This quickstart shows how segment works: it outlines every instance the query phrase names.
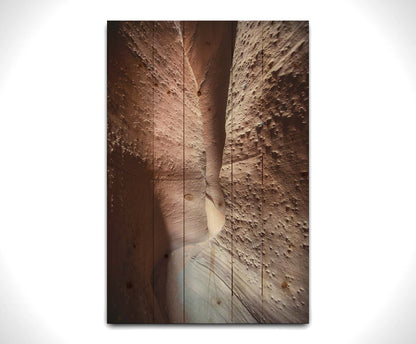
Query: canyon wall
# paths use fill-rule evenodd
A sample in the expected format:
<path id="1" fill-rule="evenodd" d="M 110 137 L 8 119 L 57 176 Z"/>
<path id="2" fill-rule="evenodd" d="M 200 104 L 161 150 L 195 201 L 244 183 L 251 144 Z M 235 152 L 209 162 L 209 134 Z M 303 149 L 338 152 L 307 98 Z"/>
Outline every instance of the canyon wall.
<path id="1" fill-rule="evenodd" d="M 308 22 L 108 22 L 108 159 L 108 248 L 108 322 L 113 323 L 303 323 L 308 321 L 308 248 Z"/>
<path id="2" fill-rule="evenodd" d="M 227 204 L 226 221 L 222 238 L 232 252 L 233 298 L 241 300 L 247 307 L 256 322 L 307 322 L 308 316 L 308 111 L 308 24 L 304 22 L 240 22 L 237 29 L 235 49 L 228 100 L 226 127 L 227 136 L 221 173 L 221 180 Z"/>

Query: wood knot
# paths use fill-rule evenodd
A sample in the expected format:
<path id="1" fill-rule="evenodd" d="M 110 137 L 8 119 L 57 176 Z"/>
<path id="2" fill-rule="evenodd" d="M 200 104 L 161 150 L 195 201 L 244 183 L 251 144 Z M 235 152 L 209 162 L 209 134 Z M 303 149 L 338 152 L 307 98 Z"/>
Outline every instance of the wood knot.
<path id="1" fill-rule="evenodd" d="M 193 197 L 191 194 L 185 194 L 184 196 L 185 200 L 190 201 L 194 198 Z"/>

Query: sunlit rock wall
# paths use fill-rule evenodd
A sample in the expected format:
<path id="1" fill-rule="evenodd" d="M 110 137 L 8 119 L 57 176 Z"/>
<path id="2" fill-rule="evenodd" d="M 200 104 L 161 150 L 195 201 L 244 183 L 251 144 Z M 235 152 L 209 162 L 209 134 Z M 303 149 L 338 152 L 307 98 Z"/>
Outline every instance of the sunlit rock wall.
<path id="1" fill-rule="evenodd" d="M 234 55 L 229 87 L 226 126 L 226 139 L 221 177 L 221 181 L 226 201 L 226 224 L 221 236 L 228 249 L 232 250 L 233 300 L 241 301 L 256 322 L 308 322 L 309 293 L 308 284 L 309 277 L 308 270 L 309 245 L 308 236 L 308 79 L 308 22 L 238 22 Z M 244 321 L 238 311 L 232 319 L 237 322 Z"/>

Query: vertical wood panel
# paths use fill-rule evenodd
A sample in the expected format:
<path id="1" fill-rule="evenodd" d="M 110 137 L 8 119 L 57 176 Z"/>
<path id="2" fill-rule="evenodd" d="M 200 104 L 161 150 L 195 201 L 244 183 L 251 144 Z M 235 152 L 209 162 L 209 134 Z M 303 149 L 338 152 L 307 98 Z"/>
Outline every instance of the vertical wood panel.
<path id="1" fill-rule="evenodd" d="M 264 239 L 264 308 L 266 322 L 306 322 L 308 318 L 308 185 L 308 63 L 308 22 L 265 22 L 263 31 L 264 45 L 264 71 L 263 98 L 265 131 L 264 132 L 264 192 L 263 217 L 265 234 Z"/>
<path id="2" fill-rule="evenodd" d="M 107 271 L 108 285 L 107 296 L 108 318 L 109 323 L 152 322 L 153 314 L 152 304 L 153 292 L 151 283 L 152 265 L 152 230 L 152 213 L 153 195 L 151 181 L 152 148 L 145 143 L 151 141 L 152 131 L 152 95 L 150 91 L 152 82 L 151 70 L 152 26 L 148 23 L 118 22 L 108 22 L 107 112 L 108 128 L 107 163 L 108 167 L 107 184 L 108 213 L 107 224 Z M 142 97 L 138 99 L 137 95 L 141 93 Z"/>
<path id="3" fill-rule="evenodd" d="M 154 147 L 155 161 L 154 165 L 155 185 L 155 198 L 160 206 L 155 212 L 155 289 L 157 297 L 157 305 L 160 312 L 159 322 L 183 322 L 183 279 L 180 272 L 183 268 L 183 253 L 184 211 L 183 207 L 184 175 L 183 147 L 184 143 L 183 130 L 183 66 L 181 57 L 183 53 L 180 37 L 180 29 L 175 22 L 155 22 L 154 38 L 155 42 L 154 61 Z"/>
<path id="4" fill-rule="evenodd" d="M 219 103 L 212 102 L 211 98 L 216 98 L 219 86 L 213 84 L 212 74 L 225 72 L 227 77 L 229 72 L 227 67 L 225 71 L 220 68 L 224 61 L 221 56 L 226 56 L 227 62 L 231 65 L 229 38 L 231 23 L 216 23 L 214 29 L 211 22 L 201 25 L 197 23 L 184 22 L 185 31 L 184 38 L 187 49 L 186 74 L 186 131 L 185 135 L 186 145 L 186 192 L 189 197 L 185 202 L 186 216 L 186 279 L 189 283 L 185 282 L 186 298 L 186 313 L 191 323 L 218 323 L 230 321 L 230 275 L 229 271 L 230 263 L 229 251 L 216 236 L 210 237 L 207 227 L 207 210 L 210 214 L 209 220 L 215 219 L 218 211 L 218 203 L 223 209 L 224 205 L 221 197 L 212 188 L 205 196 L 207 178 L 207 185 L 216 181 L 212 174 L 221 159 L 211 160 L 216 151 L 215 140 L 217 122 L 224 114 Z M 203 147 L 202 152 L 197 152 L 196 145 L 197 141 Z M 224 95 L 224 112 L 226 107 L 226 100 L 227 86 L 225 86 Z M 205 60 L 212 62 L 205 64 L 201 63 Z M 209 73 L 202 68 L 209 68 Z M 212 29 L 220 36 L 214 35 Z M 197 166 L 203 166 L 201 170 Z M 193 65 L 189 59 L 190 55 Z"/>
<path id="5" fill-rule="evenodd" d="M 259 87 L 261 79 L 261 47 L 259 43 L 261 39 L 252 28 L 258 23 L 246 22 L 239 22 L 237 27 L 236 40 L 236 49 L 234 53 L 234 59 L 232 89 L 232 146 L 231 150 L 232 160 L 232 218 L 231 222 L 233 241 L 233 261 L 232 265 L 233 273 L 233 322 L 258 322 L 261 317 L 261 189 L 261 128 L 259 102 L 260 92 Z"/>

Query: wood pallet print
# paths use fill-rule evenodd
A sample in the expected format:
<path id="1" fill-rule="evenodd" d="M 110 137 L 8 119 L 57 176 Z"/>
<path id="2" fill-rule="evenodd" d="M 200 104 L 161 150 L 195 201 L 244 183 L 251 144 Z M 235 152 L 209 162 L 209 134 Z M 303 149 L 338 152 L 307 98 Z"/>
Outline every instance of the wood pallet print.
<path id="1" fill-rule="evenodd" d="M 107 322 L 112 323 L 203 323 L 265 324 L 290 323 L 307 323 L 309 319 L 309 26 L 307 21 L 171 22 L 109 21 L 107 28 Z"/>

